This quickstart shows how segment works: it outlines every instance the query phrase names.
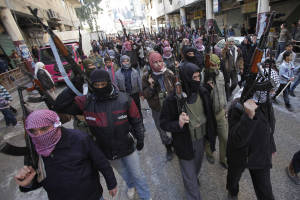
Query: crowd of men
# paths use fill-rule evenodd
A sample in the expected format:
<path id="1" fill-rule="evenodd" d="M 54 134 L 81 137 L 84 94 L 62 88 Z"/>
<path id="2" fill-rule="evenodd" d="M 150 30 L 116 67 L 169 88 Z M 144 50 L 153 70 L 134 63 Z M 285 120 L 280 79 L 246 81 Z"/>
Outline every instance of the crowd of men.
<path id="1" fill-rule="evenodd" d="M 279 44 L 279 51 L 277 61 L 271 50 L 266 52 L 256 81 L 262 82 L 268 79 L 273 83 L 271 88 L 264 90 L 255 90 L 244 102 L 240 102 L 242 91 L 247 81 L 250 72 L 251 60 L 257 44 L 256 35 L 246 35 L 241 44 L 237 45 L 233 37 L 225 38 L 225 45 L 219 53 L 214 53 L 213 40 L 202 30 L 192 31 L 188 29 L 181 30 L 169 29 L 154 35 L 146 32 L 122 38 L 116 37 L 104 40 L 92 41 L 92 50 L 89 56 L 82 60 L 83 72 L 89 81 L 89 93 L 79 97 L 69 86 L 57 95 L 50 75 L 43 68 L 43 63 L 36 63 L 36 77 L 54 100 L 52 110 L 35 110 L 26 118 L 25 129 L 31 138 L 39 157 L 39 169 L 25 165 L 14 178 L 22 191 L 27 192 L 42 186 L 47 192 L 49 199 L 84 199 L 95 200 L 104 199 L 98 173 L 99 170 L 104 176 L 110 196 L 115 196 L 117 192 L 117 183 L 112 167 L 118 172 L 126 183 L 128 199 L 132 199 L 137 191 L 140 199 L 147 200 L 151 199 L 150 189 L 140 164 L 138 151 L 143 150 L 145 130 L 141 105 L 141 100 L 147 102 L 162 143 L 166 150 L 166 160 L 171 161 L 175 154 L 178 158 L 187 200 L 202 200 L 199 188 L 199 175 L 204 155 L 211 164 L 215 163 L 216 139 L 219 138 L 219 163 L 227 170 L 227 183 L 228 199 L 238 199 L 239 182 L 244 170 L 249 169 L 257 199 L 274 200 L 270 175 L 272 164 L 272 155 L 277 151 L 274 139 L 275 119 L 272 104 L 283 91 L 284 102 L 288 111 L 293 111 L 288 95 L 295 96 L 294 90 L 300 82 L 292 43 Z M 300 164 L 298 151 L 287 168 L 287 174 L 296 184 L 300 185 Z M 72 116 L 74 120 L 74 129 L 63 128 L 61 120 L 66 116 Z M 78 82 L 78 75 L 70 78 L 77 89 L 83 93 L 84 80 Z M 0 104 L 7 111 L 8 105 L 6 99 L 2 97 Z M 14 120 L 7 118 L 7 125 L 14 124 Z"/>

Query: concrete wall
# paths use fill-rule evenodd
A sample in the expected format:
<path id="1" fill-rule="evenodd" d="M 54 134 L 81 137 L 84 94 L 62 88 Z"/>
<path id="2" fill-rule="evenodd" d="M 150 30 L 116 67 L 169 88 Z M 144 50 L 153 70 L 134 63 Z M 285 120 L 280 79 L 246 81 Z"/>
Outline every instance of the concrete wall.
<path id="1" fill-rule="evenodd" d="M 166 13 L 168 14 L 173 12 L 177 10 L 179 10 L 179 8 L 186 6 L 193 3 L 199 2 L 199 0 L 173 0 L 171 5 L 169 0 L 162 0 L 161 2 L 158 0 L 153 0 L 152 3 L 152 10 L 151 8 L 148 14 L 149 15 L 154 19 L 158 17 L 163 16 L 165 12 Z"/>
<path id="2" fill-rule="evenodd" d="M 150 11 L 148 15 L 149 15 L 153 18 L 151 19 L 155 19 L 163 15 L 164 15 L 164 9 L 163 2 L 161 3 L 159 3 L 159 0 L 153 0 L 152 3 L 152 9 L 148 10 Z"/>
<path id="3" fill-rule="evenodd" d="M 170 13 L 174 11 L 179 9 L 179 8 L 184 6 L 185 5 L 185 1 L 183 0 L 173 0 L 171 5 L 169 0 L 163 0 L 165 4 L 165 9 L 166 13 Z M 194 0 L 188 0 L 191 1 L 196 1 Z"/>
<path id="4" fill-rule="evenodd" d="M 286 14 L 286 16 L 279 19 L 285 20 L 294 12 L 300 13 L 300 10 L 296 10 L 296 8 L 300 5 L 300 1 L 298 0 L 289 0 L 288 2 L 284 2 L 278 3 L 276 4 L 271 7 L 271 11 L 275 11 Z M 296 18 L 294 19 L 290 19 L 292 20 L 288 22 L 289 24 L 294 22 L 298 20 Z"/>

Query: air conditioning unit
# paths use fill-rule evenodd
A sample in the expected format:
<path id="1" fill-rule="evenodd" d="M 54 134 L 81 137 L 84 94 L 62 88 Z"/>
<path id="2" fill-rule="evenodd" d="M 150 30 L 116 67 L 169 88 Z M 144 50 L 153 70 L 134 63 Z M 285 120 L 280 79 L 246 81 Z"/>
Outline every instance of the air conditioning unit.
<path id="1" fill-rule="evenodd" d="M 48 16 L 50 20 L 55 20 L 59 21 L 60 20 L 58 14 L 54 11 L 51 9 L 49 9 L 47 13 L 48 13 Z"/>

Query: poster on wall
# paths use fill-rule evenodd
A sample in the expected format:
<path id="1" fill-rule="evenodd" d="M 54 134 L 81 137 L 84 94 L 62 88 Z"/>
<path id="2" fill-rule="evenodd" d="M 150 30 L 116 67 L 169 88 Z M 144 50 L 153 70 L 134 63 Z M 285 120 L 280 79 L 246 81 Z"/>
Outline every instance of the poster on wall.
<path id="1" fill-rule="evenodd" d="M 213 11 L 214 13 L 218 13 L 220 9 L 219 0 L 213 0 Z"/>
<path id="2" fill-rule="evenodd" d="M 20 44 L 19 47 L 22 58 L 27 59 L 29 59 L 31 57 L 30 54 L 29 50 L 26 45 L 27 44 Z"/>

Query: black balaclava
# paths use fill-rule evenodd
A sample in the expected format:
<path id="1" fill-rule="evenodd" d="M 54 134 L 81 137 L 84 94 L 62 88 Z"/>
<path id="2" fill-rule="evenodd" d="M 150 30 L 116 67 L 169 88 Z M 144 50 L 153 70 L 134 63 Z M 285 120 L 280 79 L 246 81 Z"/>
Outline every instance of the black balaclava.
<path id="1" fill-rule="evenodd" d="M 192 63 L 197 64 L 197 60 L 196 55 L 197 50 L 194 48 L 190 46 L 184 46 L 183 49 L 183 55 L 185 60 Z M 194 52 L 194 56 L 188 56 L 187 53 L 190 52 Z"/>
<path id="2" fill-rule="evenodd" d="M 104 99 L 110 96 L 112 92 L 113 89 L 110 77 L 108 72 L 103 69 L 95 69 L 91 74 L 90 79 L 92 83 L 93 90 L 93 92 L 98 99 Z M 93 85 L 96 82 L 107 82 L 107 86 L 103 88 L 95 88 Z"/>
<path id="3" fill-rule="evenodd" d="M 183 89 L 186 93 L 188 98 L 187 101 L 190 104 L 194 103 L 196 101 L 198 92 L 200 87 L 200 82 L 202 81 L 196 81 L 192 78 L 194 73 L 196 72 L 200 72 L 198 66 L 192 63 L 187 63 L 181 67 L 180 72 L 180 78 L 183 83 Z"/>

